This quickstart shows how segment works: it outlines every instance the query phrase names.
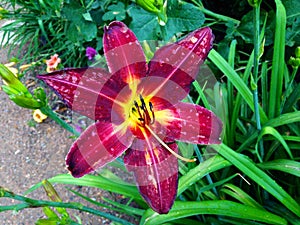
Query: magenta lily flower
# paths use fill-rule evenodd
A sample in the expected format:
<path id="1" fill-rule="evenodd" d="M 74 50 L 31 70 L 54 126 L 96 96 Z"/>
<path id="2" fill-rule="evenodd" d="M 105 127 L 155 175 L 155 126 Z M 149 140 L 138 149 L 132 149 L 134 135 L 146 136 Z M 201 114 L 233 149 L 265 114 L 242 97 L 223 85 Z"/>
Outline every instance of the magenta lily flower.
<path id="1" fill-rule="evenodd" d="M 80 177 L 106 165 L 124 153 L 124 163 L 129 171 L 133 172 L 137 185 L 141 194 L 150 207 L 158 213 L 168 213 L 172 206 L 176 197 L 178 182 L 178 158 L 185 161 L 195 161 L 191 159 L 187 159 L 179 155 L 177 148 L 176 140 L 198 144 L 219 144 L 222 127 L 221 121 L 210 111 L 198 105 L 181 102 L 187 95 L 193 82 L 199 71 L 199 67 L 203 62 L 212 47 L 213 35 L 210 28 L 204 28 L 196 30 L 177 43 L 170 44 L 159 49 L 147 66 L 143 51 L 137 39 L 131 30 L 124 23 L 115 21 L 105 27 L 103 40 L 104 52 L 108 64 L 109 72 L 99 68 L 90 68 L 68 69 L 38 76 L 56 91 L 72 109 L 96 121 L 93 125 L 87 128 L 73 144 L 66 158 L 67 167 L 74 177 Z"/>

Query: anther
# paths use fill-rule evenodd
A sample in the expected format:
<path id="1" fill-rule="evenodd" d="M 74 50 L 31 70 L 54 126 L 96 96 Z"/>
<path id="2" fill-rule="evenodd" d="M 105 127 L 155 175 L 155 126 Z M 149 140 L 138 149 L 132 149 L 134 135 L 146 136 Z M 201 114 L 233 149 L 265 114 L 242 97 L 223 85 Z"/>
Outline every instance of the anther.
<path id="1" fill-rule="evenodd" d="M 150 111 L 153 111 L 153 106 L 152 102 L 149 102 L 149 105 Z"/>
<path id="2" fill-rule="evenodd" d="M 153 106 L 152 102 L 149 102 L 149 106 L 152 116 L 152 120 L 151 118 L 150 124 L 154 124 L 155 120 L 155 115 L 153 110 Z"/>
<path id="3" fill-rule="evenodd" d="M 146 109 L 146 105 L 144 100 L 142 96 L 143 95 L 138 96 L 140 97 L 141 105 L 141 109 L 145 111 Z"/>
<path id="4" fill-rule="evenodd" d="M 137 102 L 135 101 L 134 100 L 134 104 L 137 109 L 139 107 Z"/>

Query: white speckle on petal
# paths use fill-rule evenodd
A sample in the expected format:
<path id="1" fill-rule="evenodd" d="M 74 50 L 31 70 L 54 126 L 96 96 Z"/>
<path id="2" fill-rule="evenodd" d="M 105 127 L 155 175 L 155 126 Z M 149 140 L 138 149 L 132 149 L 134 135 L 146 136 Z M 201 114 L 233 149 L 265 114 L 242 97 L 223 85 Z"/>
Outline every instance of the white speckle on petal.
<path id="1" fill-rule="evenodd" d="M 129 30 L 128 29 L 127 27 L 123 27 L 119 30 L 123 33 L 125 33 Z"/>
<path id="2" fill-rule="evenodd" d="M 191 37 L 190 41 L 194 44 L 198 41 L 198 37 L 197 39 L 194 35 L 193 37 Z"/>

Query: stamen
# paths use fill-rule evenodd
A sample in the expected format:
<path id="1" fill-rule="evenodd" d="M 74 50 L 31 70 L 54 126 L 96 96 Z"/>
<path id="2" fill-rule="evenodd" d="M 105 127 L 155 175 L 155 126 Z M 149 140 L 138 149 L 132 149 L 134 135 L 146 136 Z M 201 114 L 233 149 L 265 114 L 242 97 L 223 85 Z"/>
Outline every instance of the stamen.
<path id="1" fill-rule="evenodd" d="M 149 107 L 152 114 L 152 118 L 150 122 L 150 124 L 154 124 L 155 120 L 155 116 L 153 108 L 153 106 L 152 102 L 149 102 Z"/>
<path id="2" fill-rule="evenodd" d="M 146 109 L 146 105 L 144 100 L 142 96 L 143 95 L 138 96 L 140 97 L 141 104 L 141 108 L 144 112 Z"/>
<path id="3" fill-rule="evenodd" d="M 153 106 L 152 102 L 149 102 L 149 105 L 150 111 L 153 111 Z"/>
<path id="4" fill-rule="evenodd" d="M 192 159 L 189 159 L 185 158 L 178 154 L 174 151 L 165 143 L 158 137 L 150 127 L 149 127 L 146 123 L 145 126 L 156 139 L 160 144 L 164 147 L 172 154 L 176 157 L 182 160 L 183 161 L 188 162 L 192 162 L 196 161 L 196 158 Z"/>

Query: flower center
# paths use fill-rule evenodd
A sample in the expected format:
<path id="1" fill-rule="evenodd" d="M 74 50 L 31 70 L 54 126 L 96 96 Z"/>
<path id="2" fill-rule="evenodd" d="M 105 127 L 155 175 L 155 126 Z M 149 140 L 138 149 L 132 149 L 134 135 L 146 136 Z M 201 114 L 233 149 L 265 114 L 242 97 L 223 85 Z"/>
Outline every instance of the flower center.
<path id="1" fill-rule="evenodd" d="M 145 138 L 150 136 L 151 135 L 167 150 L 176 157 L 184 161 L 189 162 L 193 162 L 197 159 L 188 159 L 181 156 L 174 151 L 165 143 L 163 141 L 152 129 L 149 125 L 153 125 L 155 121 L 155 116 L 154 112 L 153 105 L 150 101 L 146 103 L 142 95 L 139 95 L 139 99 L 133 101 L 133 105 L 129 114 L 129 118 L 133 121 L 134 124 L 130 128 L 132 132 L 137 138 L 141 139 L 145 139 Z"/>
<path id="2" fill-rule="evenodd" d="M 146 125 L 150 125 L 154 124 L 155 120 L 155 117 L 153 108 L 153 104 L 150 102 L 149 101 L 147 105 L 146 103 L 142 96 L 143 95 L 139 95 L 139 102 L 135 100 L 134 99 L 134 104 L 131 109 L 130 117 L 131 117 L 137 122 L 135 123 L 141 127 L 145 127 Z"/>

